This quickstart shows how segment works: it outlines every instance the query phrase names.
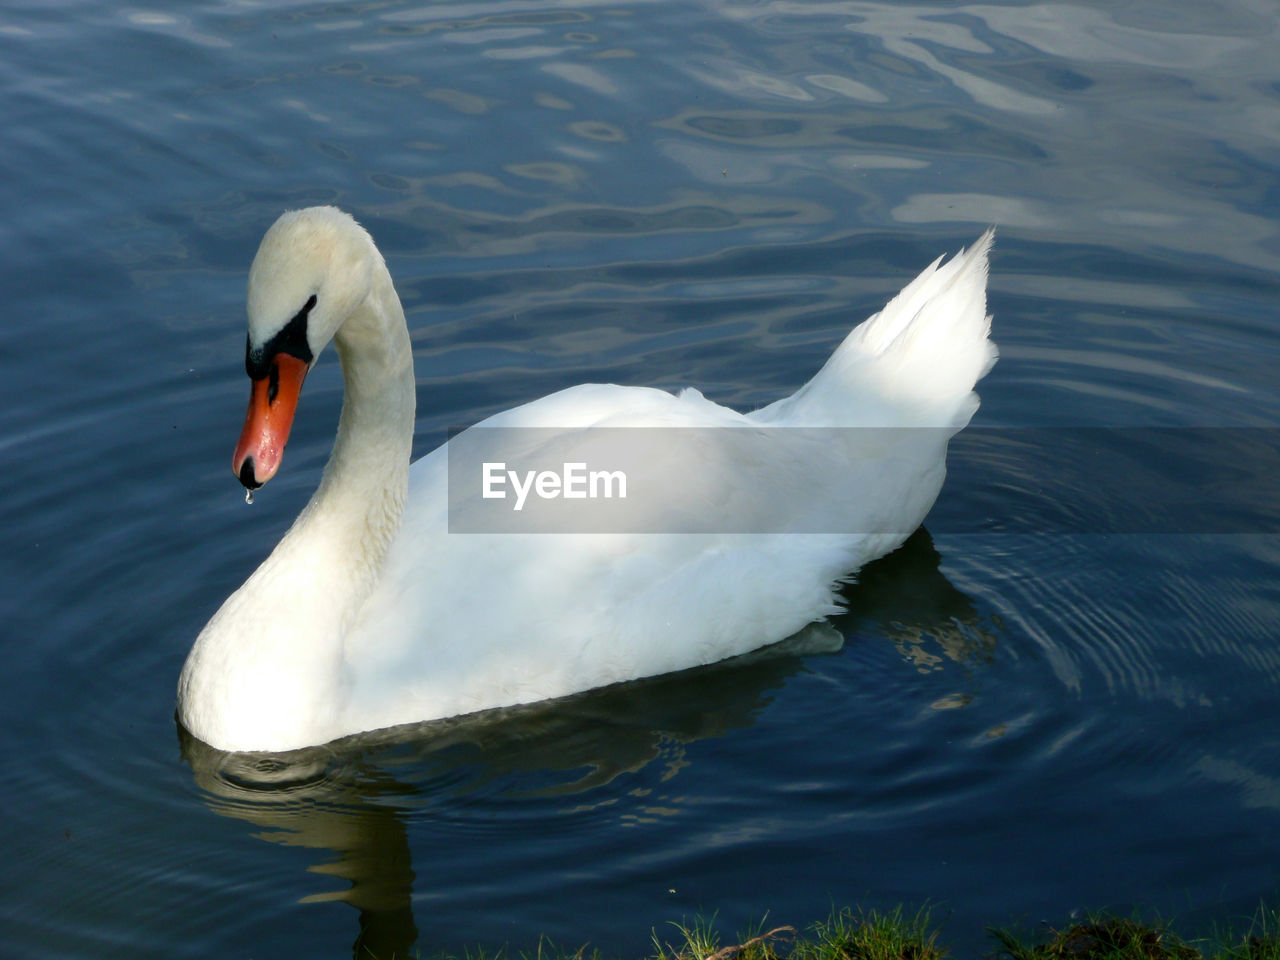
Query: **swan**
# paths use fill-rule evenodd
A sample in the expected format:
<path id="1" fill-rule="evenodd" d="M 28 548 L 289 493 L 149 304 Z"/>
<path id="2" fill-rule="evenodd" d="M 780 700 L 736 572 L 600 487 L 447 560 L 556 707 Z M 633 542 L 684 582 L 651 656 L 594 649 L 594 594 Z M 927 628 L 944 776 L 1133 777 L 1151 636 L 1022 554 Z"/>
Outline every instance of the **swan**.
<path id="1" fill-rule="evenodd" d="M 974 386 L 996 361 L 985 297 L 992 230 L 944 264 L 940 256 L 880 311 L 852 330 L 814 377 L 793 394 L 745 415 L 714 403 L 698 392 L 595 384 L 577 385 L 492 416 L 410 465 L 416 398 L 410 336 L 392 278 L 370 235 L 349 215 L 331 206 L 286 212 L 267 230 L 250 268 L 247 290 L 249 406 L 231 468 L 250 493 L 271 479 L 279 468 L 305 376 L 331 339 L 340 358 L 345 390 L 335 442 L 317 490 L 273 551 L 217 611 L 194 641 L 177 685 L 177 719 L 191 735 L 217 750 L 283 752 L 323 744 L 352 734 L 564 696 L 597 687 L 710 663 L 775 643 L 839 610 L 837 587 L 863 564 L 896 548 L 921 523 L 943 484 L 947 443 L 978 409 Z M 450 524 L 471 510 L 497 505 L 513 516 L 510 501 L 485 502 L 479 486 L 450 485 L 450 449 L 477 435 L 499 437 L 505 462 L 541 452 L 557 460 L 608 427 L 658 439 L 637 465 L 651 483 L 639 519 L 658 525 L 592 532 L 457 532 Z"/>

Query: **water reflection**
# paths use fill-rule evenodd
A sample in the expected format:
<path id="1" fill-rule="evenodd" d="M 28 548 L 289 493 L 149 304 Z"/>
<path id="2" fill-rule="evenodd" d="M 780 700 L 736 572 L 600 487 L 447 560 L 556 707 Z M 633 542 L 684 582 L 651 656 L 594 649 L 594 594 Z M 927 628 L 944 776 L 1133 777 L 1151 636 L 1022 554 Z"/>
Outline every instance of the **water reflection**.
<path id="1" fill-rule="evenodd" d="M 974 600 L 953 585 L 940 570 L 941 557 L 928 531 L 921 527 L 896 553 L 861 570 L 856 583 L 844 591 L 848 612 L 836 622 L 847 637 L 857 633 L 890 640 L 905 661 L 924 673 L 939 670 L 950 662 L 970 669 L 991 661 L 999 638 L 985 624 Z"/>
<path id="2" fill-rule="evenodd" d="M 330 851 L 335 858 L 307 869 L 347 881 L 347 889 L 305 898 L 306 902 L 343 901 L 359 911 L 359 933 L 353 945 L 354 957 L 405 957 L 418 935 L 410 902 L 414 876 L 400 799 L 413 794 L 413 788 L 384 774 L 361 753 L 323 748 L 296 752 L 285 758 L 223 753 L 204 745 L 179 728 L 182 750 L 212 811 L 267 829 L 257 836 L 279 844 Z"/>
<path id="3" fill-rule="evenodd" d="M 690 764 L 687 745 L 751 727 L 791 677 L 806 669 L 806 657 L 840 650 L 847 636 L 889 637 L 907 668 L 935 669 L 943 659 L 971 665 L 988 660 L 996 638 L 980 629 L 974 602 L 951 584 L 939 570 L 940 557 L 927 532 L 920 530 L 893 556 L 869 565 L 844 592 L 849 609 L 835 624 L 817 624 L 777 645 L 719 665 L 613 687 L 558 701 L 355 736 L 331 745 L 276 756 L 218 752 L 178 729 L 183 755 L 213 812 L 262 828 L 255 836 L 279 844 L 325 852 L 308 870 L 344 881 L 345 888 L 304 897 L 303 902 L 344 902 L 359 911 L 359 931 L 353 946 L 355 957 L 406 956 L 420 936 L 412 906 L 413 891 L 450 884 L 449 876 L 433 877 L 424 863 L 415 874 L 408 826 L 423 819 L 445 821 L 451 844 L 481 844 L 459 821 L 471 818 L 527 820 L 531 804 L 538 816 L 584 817 L 613 804 L 619 819 L 606 821 L 604 829 L 678 811 L 655 806 L 649 790 L 623 790 L 625 809 L 603 790 L 622 775 L 661 763 L 659 779 L 668 782 Z"/>

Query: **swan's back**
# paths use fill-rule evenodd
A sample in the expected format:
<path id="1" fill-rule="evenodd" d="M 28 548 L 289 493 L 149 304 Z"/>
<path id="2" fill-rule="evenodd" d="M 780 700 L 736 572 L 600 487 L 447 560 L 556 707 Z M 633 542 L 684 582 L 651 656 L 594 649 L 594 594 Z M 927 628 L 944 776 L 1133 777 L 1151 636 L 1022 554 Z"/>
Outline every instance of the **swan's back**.
<path id="1" fill-rule="evenodd" d="M 947 441 L 977 410 L 972 386 L 996 360 L 984 300 L 991 232 L 945 265 L 932 264 L 881 311 L 853 330 L 818 374 L 795 394 L 752 414 L 738 414 L 689 389 L 676 396 L 654 389 L 599 385 L 576 386 L 495 416 L 471 430 L 497 428 L 540 444 L 554 427 L 560 444 L 570 444 L 604 428 L 662 434 L 661 455 L 646 459 L 660 489 L 665 476 L 670 500 L 645 503 L 643 509 L 667 514 L 659 533 L 450 533 L 450 521 L 466 503 L 451 495 L 447 445 L 413 465 L 404 524 L 386 559 L 382 580 L 347 637 L 346 654 L 351 673 L 348 726 L 367 729 L 544 699 L 712 662 L 778 641 L 839 610 L 835 585 L 866 562 L 897 547 L 921 523 L 943 483 Z"/>

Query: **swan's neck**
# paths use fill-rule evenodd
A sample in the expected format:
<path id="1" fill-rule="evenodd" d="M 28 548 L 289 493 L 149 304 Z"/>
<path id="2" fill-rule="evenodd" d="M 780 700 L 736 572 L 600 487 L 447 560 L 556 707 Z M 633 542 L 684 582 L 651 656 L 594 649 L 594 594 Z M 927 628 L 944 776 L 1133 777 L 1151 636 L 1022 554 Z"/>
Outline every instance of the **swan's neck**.
<path id="1" fill-rule="evenodd" d="M 322 555 L 329 566 L 344 569 L 346 588 L 341 598 L 343 631 L 376 583 L 386 553 L 399 527 L 406 499 L 415 410 L 415 391 L 411 347 L 402 309 L 389 277 L 383 269 L 366 299 L 334 337 L 343 372 L 345 394 L 335 444 L 318 489 L 279 547 L 310 557 L 309 563 Z"/>
<path id="2" fill-rule="evenodd" d="M 180 681 L 179 711 L 184 726 L 200 740 L 228 749 L 286 749 L 322 741 L 329 726 L 337 737 L 347 677 L 343 645 L 349 627 L 377 582 L 385 555 L 399 528 L 406 500 L 415 408 L 415 388 L 411 348 L 403 312 L 389 276 L 380 262 L 371 291 L 335 335 L 345 383 L 345 397 L 335 444 L 318 489 L 274 551 L 236 593 L 232 594 L 196 640 Z"/>

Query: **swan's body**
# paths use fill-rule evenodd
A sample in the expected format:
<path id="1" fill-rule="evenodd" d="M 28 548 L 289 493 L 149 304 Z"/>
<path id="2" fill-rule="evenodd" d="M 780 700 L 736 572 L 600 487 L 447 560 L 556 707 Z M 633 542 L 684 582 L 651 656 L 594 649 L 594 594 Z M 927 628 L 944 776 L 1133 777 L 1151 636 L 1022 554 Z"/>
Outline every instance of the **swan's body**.
<path id="1" fill-rule="evenodd" d="M 923 520 L 942 484 L 947 439 L 966 424 L 978 405 L 972 387 L 995 360 L 984 302 L 990 234 L 942 267 L 935 261 L 882 311 L 855 329 L 814 379 L 793 395 L 751 414 L 738 414 L 689 389 L 676 396 L 655 389 L 600 385 L 576 386 L 494 416 L 480 427 L 557 427 L 571 437 L 599 426 L 689 428 L 682 436 L 724 436 L 728 441 L 673 446 L 682 487 L 701 493 L 700 533 L 527 534 L 449 533 L 447 445 L 409 466 L 415 396 L 409 336 L 391 278 L 370 237 L 349 217 L 331 207 L 282 215 L 265 237 L 250 274 L 248 360 L 255 391 L 234 468 L 251 489 L 275 473 L 302 376 L 331 337 L 337 344 L 347 389 L 337 439 L 319 489 L 272 554 L 224 604 L 197 638 L 179 682 L 179 719 L 194 736 L 219 749 L 280 751 L 318 744 L 357 732 L 562 696 L 599 686 L 713 662 L 778 641 L 838 609 L 834 586 L 864 563 L 893 549 Z M 744 444 L 786 427 L 934 427 L 930 430 L 827 430 L 828 442 L 769 449 Z"/>

